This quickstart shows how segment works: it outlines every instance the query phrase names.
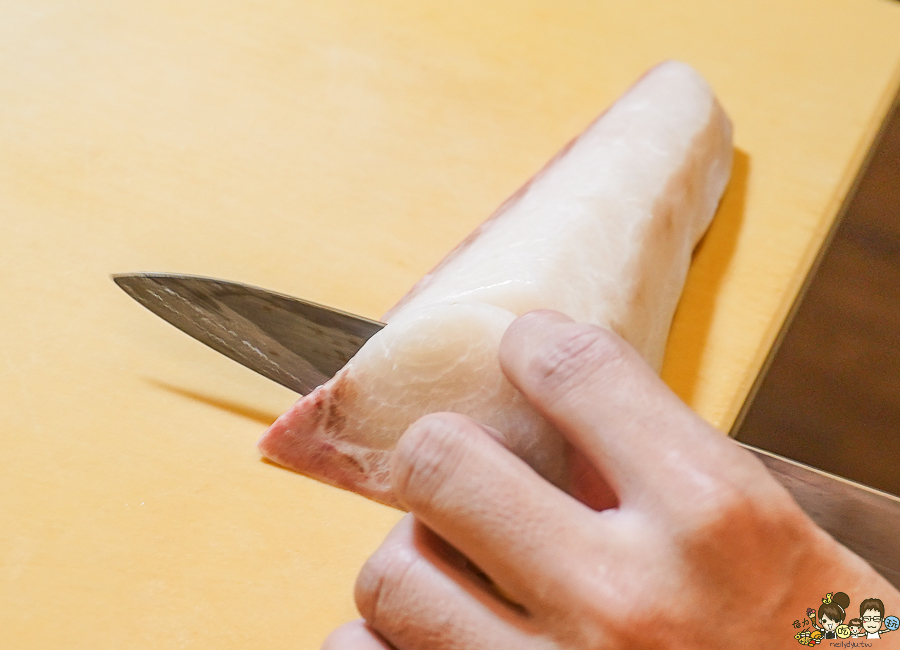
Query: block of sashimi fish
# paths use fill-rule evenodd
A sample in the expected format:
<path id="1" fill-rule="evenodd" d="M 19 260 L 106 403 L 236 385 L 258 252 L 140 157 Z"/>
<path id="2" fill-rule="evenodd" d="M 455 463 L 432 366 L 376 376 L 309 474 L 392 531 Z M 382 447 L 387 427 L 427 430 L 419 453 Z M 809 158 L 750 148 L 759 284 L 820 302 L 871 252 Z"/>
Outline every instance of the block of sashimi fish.
<path id="1" fill-rule="evenodd" d="M 280 465 L 390 505 L 398 505 L 390 489 L 390 454 L 406 428 L 422 415 L 443 410 L 462 413 L 501 432 L 508 447 L 549 480 L 568 491 L 573 485 L 573 455 L 564 440 L 535 412 L 501 372 L 497 351 L 504 331 L 517 316 L 535 309 L 555 309 L 577 320 L 613 329 L 632 345 L 658 370 L 694 248 L 712 219 L 730 175 L 733 154 L 731 124 L 707 83 L 689 65 L 671 60 L 650 70 L 424 277 L 383 317 L 386 323 L 332 379 L 304 397 L 270 427 L 258 445 L 264 455 Z"/>

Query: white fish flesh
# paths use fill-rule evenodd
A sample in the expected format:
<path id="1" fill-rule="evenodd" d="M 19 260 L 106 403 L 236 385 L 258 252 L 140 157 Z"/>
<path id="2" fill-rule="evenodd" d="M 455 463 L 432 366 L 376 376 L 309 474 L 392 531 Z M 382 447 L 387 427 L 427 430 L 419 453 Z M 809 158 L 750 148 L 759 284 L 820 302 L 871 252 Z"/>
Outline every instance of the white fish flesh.
<path id="1" fill-rule="evenodd" d="M 668 333 L 696 243 L 708 227 L 729 178 L 732 160 L 731 124 L 706 82 L 688 65 L 671 60 L 652 69 L 431 271 L 383 319 L 388 325 L 369 340 L 335 377 L 303 398 L 273 424 L 259 442 L 260 451 L 275 463 L 394 506 L 390 485 L 389 457 L 404 430 L 421 415 L 442 410 L 463 413 L 502 432 L 509 447 L 547 478 L 566 490 L 571 482 L 567 445 L 535 412 L 505 378 L 498 363 L 498 345 L 505 330 L 517 315 L 539 308 L 555 309 L 577 320 L 611 328 L 625 338 L 656 368 L 660 366 Z"/>

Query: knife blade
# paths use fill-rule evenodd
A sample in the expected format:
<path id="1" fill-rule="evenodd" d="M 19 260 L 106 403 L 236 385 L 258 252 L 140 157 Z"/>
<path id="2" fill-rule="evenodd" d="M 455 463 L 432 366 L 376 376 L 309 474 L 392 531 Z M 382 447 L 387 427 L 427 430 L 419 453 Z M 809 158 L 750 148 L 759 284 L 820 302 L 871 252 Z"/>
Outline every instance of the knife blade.
<path id="1" fill-rule="evenodd" d="M 198 276 L 152 273 L 112 275 L 114 282 L 139 303 L 174 326 L 217 351 L 268 378 L 302 395 L 307 394 L 336 374 L 370 337 L 384 327 L 382 323 L 303 300 L 248 285 Z"/>
<path id="2" fill-rule="evenodd" d="M 173 274 L 141 273 L 113 275 L 113 280 L 135 300 L 182 331 L 256 372 L 301 394 L 306 394 L 332 377 L 372 335 L 384 327 L 383 323 L 253 286 L 205 277 Z M 900 537 L 900 498 L 744 444 L 735 442 L 756 455 L 810 517 L 837 540 L 866 560 L 890 582 L 900 589 L 900 555 L 896 546 Z"/>

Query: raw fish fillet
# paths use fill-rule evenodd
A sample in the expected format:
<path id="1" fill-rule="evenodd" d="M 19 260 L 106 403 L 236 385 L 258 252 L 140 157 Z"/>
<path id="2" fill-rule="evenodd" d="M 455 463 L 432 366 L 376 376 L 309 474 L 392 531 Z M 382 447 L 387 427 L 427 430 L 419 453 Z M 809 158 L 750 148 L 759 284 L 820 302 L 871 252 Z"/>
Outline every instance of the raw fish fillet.
<path id="1" fill-rule="evenodd" d="M 731 125 L 706 82 L 687 64 L 669 61 L 651 70 L 430 272 L 383 318 L 387 323 L 333 379 L 301 399 L 269 428 L 258 444 L 264 456 L 285 467 L 391 505 L 397 505 L 390 488 L 389 459 L 399 437 L 420 416 L 441 410 L 463 413 L 502 432 L 509 447 L 551 481 L 568 490 L 572 480 L 568 446 L 530 407 L 504 376 L 498 363 L 498 345 L 505 330 L 517 315 L 539 308 L 557 309 L 576 320 L 612 328 L 638 349 L 651 365 L 659 369 L 673 314 L 684 283 L 694 246 L 709 225 L 728 180 L 732 161 Z"/>

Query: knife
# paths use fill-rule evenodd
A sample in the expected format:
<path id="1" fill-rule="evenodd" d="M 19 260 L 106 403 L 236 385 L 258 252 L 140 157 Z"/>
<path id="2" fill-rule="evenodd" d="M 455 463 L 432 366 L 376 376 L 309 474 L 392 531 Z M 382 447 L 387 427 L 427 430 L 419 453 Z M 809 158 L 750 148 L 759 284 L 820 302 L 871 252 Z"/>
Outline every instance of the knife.
<path id="1" fill-rule="evenodd" d="M 311 302 L 247 285 L 204 277 L 170 274 L 121 274 L 112 276 L 117 285 L 143 306 L 184 332 L 233 360 L 302 395 L 307 394 L 336 374 L 370 337 L 385 326 L 381 323 Z"/>
<path id="2" fill-rule="evenodd" d="M 116 284 L 143 306 L 199 341 L 256 372 L 304 396 L 332 377 L 385 324 L 321 305 L 240 283 L 189 275 L 140 273 L 113 275 Z M 809 516 L 838 541 L 863 558 L 895 586 L 900 588 L 900 498 L 742 443 L 735 442 L 755 454 Z"/>

